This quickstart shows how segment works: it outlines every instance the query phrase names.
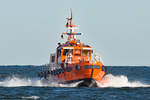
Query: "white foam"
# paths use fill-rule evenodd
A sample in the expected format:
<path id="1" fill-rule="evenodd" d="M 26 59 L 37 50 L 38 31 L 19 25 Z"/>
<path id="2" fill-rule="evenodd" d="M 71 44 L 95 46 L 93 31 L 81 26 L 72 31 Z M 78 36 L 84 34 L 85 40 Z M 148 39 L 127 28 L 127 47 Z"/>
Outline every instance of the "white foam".
<path id="1" fill-rule="evenodd" d="M 45 87 L 75 87 L 81 82 L 83 81 L 78 82 L 69 84 L 59 84 L 58 82 L 50 81 L 44 81 L 38 78 L 21 78 L 14 76 L 15 77 L 8 78 L 4 79 L 6 80 L 0 81 L 0 86 L 5 87 L 14 87 L 29 86 Z M 135 81 L 131 82 L 128 80 L 127 76 L 122 75 L 118 76 L 115 76 L 111 74 L 109 74 L 104 77 L 104 81 L 103 84 L 97 82 L 98 86 L 101 87 L 118 87 L 116 88 L 123 87 L 150 87 L 150 84 L 146 84 L 139 81 Z"/>
<path id="2" fill-rule="evenodd" d="M 30 86 L 45 87 L 75 87 L 80 83 L 78 82 L 70 84 L 60 84 L 57 82 L 51 81 L 47 82 L 49 81 L 43 81 L 42 79 L 36 78 L 23 78 L 15 77 L 16 76 L 9 78 L 4 79 L 6 80 L 0 81 L 0 86 L 5 87 L 17 87 L 26 86 Z"/>
<path id="3" fill-rule="evenodd" d="M 26 99 L 36 99 L 34 100 L 41 98 L 38 96 L 34 96 L 24 97 L 24 96 L 21 98 Z"/>
<path id="4" fill-rule="evenodd" d="M 122 75 L 118 76 L 114 76 L 111 74 L 109 74 L 104 77 L 104 82 L 105 83 L 101 84 L 97 82 L 98 86 L 101 87 L 118 87 L 116 88 L 123 87 L 150 87 L 150 85 L 148 84 L 143 83 L 139 81 L 135 81 L 131 82 L 129 81 L 127 76 Z"/>

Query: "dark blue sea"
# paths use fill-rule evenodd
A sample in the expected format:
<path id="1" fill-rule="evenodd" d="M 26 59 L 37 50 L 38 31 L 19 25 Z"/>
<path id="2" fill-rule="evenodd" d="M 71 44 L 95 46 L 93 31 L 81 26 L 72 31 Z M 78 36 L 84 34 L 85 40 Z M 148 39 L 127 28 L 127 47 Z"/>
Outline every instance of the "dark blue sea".
<path id="1" fill-rule="evenodd" d="M 65 84 L 58 84 L 57 82 L 53 82 L 49 83 L 42 81 L 42 79 L 38 77 L 38 73 L 47 67 L 37 66 L 30 66 L 32 65 L 24 66 L 15 65 L 13 66 L 0 66 L 0 100 L 150 100 L 150 67 L 148 66 L 107 66 L 107 74 L 105 77 L 108 81 L 104 84 L 99 84 L 99 87 L 97 88 L 80 87 L 80 88 L 75 86 L 79 83 L 68 84 L 64 85 Z"/>

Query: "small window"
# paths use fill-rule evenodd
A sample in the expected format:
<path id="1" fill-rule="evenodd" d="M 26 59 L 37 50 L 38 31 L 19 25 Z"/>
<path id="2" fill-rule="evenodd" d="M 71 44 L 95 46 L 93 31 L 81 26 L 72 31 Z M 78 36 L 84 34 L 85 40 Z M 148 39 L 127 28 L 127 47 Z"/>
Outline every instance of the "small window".
<path id="1" fill-rule="evenodd" d="M 82 50 L 82 55 L 85 56 L 90 56 L 90 50 Z"/>
<path id="2" fill-rule="evenodd" d="M 77 64 L 75 67 L 76 70 L 79 70 L 80 68 L 79 64 L 78 66 Z"/>
<path id="3" fill-rule="evenodd" d="M 64 56 L 70 54 L 71 53 L 72 55 L 73 49 L 64 49 L 63 54 Z"/>

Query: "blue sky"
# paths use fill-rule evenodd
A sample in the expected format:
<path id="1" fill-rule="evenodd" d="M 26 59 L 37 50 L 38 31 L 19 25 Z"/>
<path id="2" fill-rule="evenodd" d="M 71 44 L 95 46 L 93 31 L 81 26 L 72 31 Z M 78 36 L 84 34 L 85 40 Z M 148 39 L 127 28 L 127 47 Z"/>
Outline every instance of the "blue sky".
<path id="1" fill-rule="evenodd" d="M 80 38 L 82 42 L 90 44 L 94 49 L 94 51 L 98 52 L 102 57 L 105 65 L 150 65 L 150 16 L 149 9 L 150 11 L 150 0 L 0 0 L 0 65 L 7 64 L 11 65 L 14 64 L 30 64 L 37 65 L 44 64 L 49 62 L 49 56 L 51 52 L 55 52 L 55 49 L 57 45 L 57 42 L 61 41 L 60 38 L 60 34 L 65 31 L 65 26 L 66 20 L 65 18 L 69 16 L 69 9 L 72 8 L 73 12 L 73 22 L 79 26 L 79 31 L 83 33 L 83 34 Z"/>

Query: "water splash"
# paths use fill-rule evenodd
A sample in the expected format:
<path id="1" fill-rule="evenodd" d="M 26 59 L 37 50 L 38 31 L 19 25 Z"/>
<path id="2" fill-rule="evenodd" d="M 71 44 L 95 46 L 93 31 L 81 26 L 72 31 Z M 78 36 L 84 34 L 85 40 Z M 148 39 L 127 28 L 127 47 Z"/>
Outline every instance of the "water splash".
<path id="1" fill-rule="evenodd" d="M 42 79 L 36 78 L 20 78 L 16 76 L 12 76 L 14 77 L 9 77 L 2 81 L 0 81 L 0 86 L 3 87 L 14 87 L 29 86 L 45 87 L 77 87 L 77 85 L 82 81 L 78 82 L 69 84 L 61 84 L 57 82 L 51 81 L 43 81 Z M 139 81 L 135 81 L 131 82 L 128 80 L 127 76 L 122 75 L 118 76 L 114 76 L 111 74 L 109 74 L 105 76 L 103 82 L 103 84 L 97 82 L 99 88 L 100 87 L 104 88 L 107 87 L 114 87 L 118 88 L 123 87 L 150 87 L 150 85 L 149 84 L 145 84 Z"/>
<path id="2" fill-rule="evenodd" d="M 51 81 L 47 82 L 49 81 L 43 81 L 42 79 L 36 78 L 21 78 L 14 76 L 13 77 L 9 78 L 11 77 L 4 79 L 6 80 L 0 81 L 0 86 L 5 87 L 17 87 L 26 86 L 30 86 L 45 87 L 76 87 L 79 83 L 79 82 L 68 84 L 61 84 L 57 82 Z"/>
<path id="3" fill-rule="evenodd" d="M 131 82 L 129 81 L 127 76 L 122 75 L 118 76 L 114 76 L 111 74 L 109 74 L 105 76 L 103 82 L 103 84 L 101 84 L 97 82 L 98 86 L 101 87 L 117 87 L 115 88 L 124 87 L 150 87 L 150 85 L 148 84 L 143 83 L 139 81 L 135 81 Z"/>
<path id="4" fill-rule="evenodd" d="M 41 98 L 38 96 L 32 96 L 24 97 L 23 95 L 22 99 L 34 99 L 35 100 Z"/>

